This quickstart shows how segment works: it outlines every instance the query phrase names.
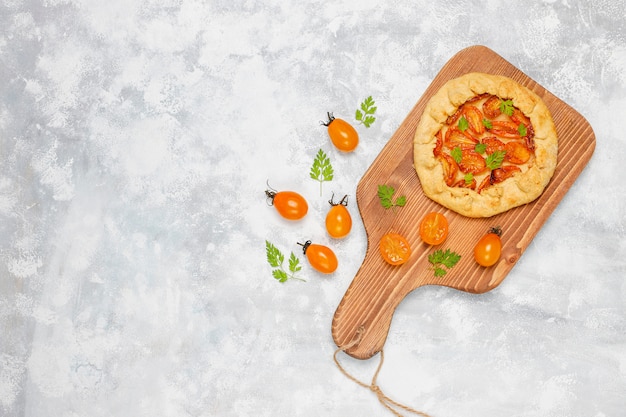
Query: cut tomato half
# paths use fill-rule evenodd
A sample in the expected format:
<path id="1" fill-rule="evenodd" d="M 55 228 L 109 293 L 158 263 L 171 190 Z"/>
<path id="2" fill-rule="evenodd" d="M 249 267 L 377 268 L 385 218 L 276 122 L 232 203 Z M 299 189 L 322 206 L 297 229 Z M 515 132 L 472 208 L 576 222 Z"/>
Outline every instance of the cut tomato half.
<path id="1" fill-rule="evenodd" d="M 411 254 L 411 249 L 407 240 L 401 235 L 397 233 L 387 233 L 380 239 L 379 247 L 381 255 L 386 262 L 392 265 L 400 265 L 408 261 Z"/>
<path id="2" fill-rule="evenodd" d="M 426 214 L 420 224 L 420 238 L 426 243 L 430 245 L 437 245 L 443 242 L 448 237 L 448 222 L 446 218 L 443 214 L 436 212 L 431 212 Z"/>

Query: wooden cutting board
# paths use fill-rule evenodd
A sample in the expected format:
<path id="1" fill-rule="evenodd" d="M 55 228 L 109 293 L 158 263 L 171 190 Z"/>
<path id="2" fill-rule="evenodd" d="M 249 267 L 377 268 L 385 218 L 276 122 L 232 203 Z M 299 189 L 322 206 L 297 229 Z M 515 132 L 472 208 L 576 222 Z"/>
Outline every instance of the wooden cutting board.
<path id="1" fill-rule="evenodd" d="M 356 199 L 368 240 L 366 255 L 362 264 L 335 312 L 332 324 L 332 335 L 337 346 L 345 346 L 356 339 L 357 329 L 362 328 L 359 342 L 345 352 L 358 359 L 368 359 L 381 350 L 385 342 L 395 309 L 408 293 L 423 285 L 441 285 L 472 293 L 483 293 L 497 287 L 504 279 L 591 158 L 595 147 L 595 136 L 590 125 L 580 114 L 494 52 L 483 46 L 472 46 L 459 52 L 447 62 L 364 175 L 357 186 Z M 432 201 L 423 194 L 413 163 L 413 137 L 425 105 L 432 95 L 447 81 L 470 72 L 480 72 L 508 76 L 535 92 L 544 100 L 554 119 L 559 140 L 558 163 L 553 177 L 542 195 L 533 202 L 487 219 L 479 219 L 464 217 Z M 450 249 L 461 255 L 460 262 L 443 277 L 435 278 L 427 258 L 436 249 L 422 242 L 419 236 L 419 223 L 424 215 L 432 211 L 441 212 L 448 218 L 450 231 L 447 240 L 436 248 Z M 491 226 L 502 226 L 502 256 L 497 264 L 488 268 L 481 267 L 473 260 L 473 246 Z M 408 239 L 413 252 L 408 262 L 400 266 L 389 266 L 379 254 L 378 243 L 382 235 L 391 231 L 399 233 Z M 407 196 L 407 206 L 384 210 L 377 195 L 378 184 L 388 184 L 396 189 L 394 196 Z"/>

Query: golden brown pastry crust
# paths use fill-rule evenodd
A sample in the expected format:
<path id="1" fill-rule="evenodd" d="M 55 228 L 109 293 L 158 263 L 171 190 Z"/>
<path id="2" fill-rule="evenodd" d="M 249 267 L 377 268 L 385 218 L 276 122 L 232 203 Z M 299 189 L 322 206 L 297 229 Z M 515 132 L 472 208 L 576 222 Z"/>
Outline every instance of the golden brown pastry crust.
<path id="1" fill-rule="evenodd" d="M 552 177 L 557 163 L 558 143 L 556 131 L 550 112 L 540 97 L 530 90 L 507 77 L 480 73 L 469 73 L 449 81 L 428 101 L 416 130 L 414 141 L 414 165 L 424 192 L 429 198 L 458 213 L 470 217 L 489 217 L 535 200 L 540 196 Z M 469 188 L 451 187 L 445 183 L 442 165 L 433 153 L 436 142 L 436 135 L 446 123 L 447 119 L 457 111 L 466 101 L 484 93 L 495 95 L 504 99 L 511 99 L 514 105 L 528 117 L 534 130 L 535 153 L 534 158 L 523 167 L 522 171 L 510 178 L 486 188 L 479 193 Z"/>

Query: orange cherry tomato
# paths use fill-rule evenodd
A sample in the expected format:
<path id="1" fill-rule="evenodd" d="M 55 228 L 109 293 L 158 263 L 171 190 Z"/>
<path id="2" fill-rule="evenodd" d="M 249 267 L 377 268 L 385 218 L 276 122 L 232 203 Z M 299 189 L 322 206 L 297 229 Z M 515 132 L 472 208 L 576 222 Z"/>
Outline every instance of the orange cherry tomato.
<path id="1" fill-rule="evenodd" d="M 436 157 L 440 157 L 438 156 L 442 155 L 443 143 L 442 132 L 440 129 L 435 136 L 436 138 L 436 144 L 433 150 L 433 155 Z"/>
<path id="2" fill-rule="evenodd" d="M 479 174 L 485 172 L 487 168 L 485 160 L 482 156 L 473 150 L 466 149 L 462 150 L 462 155 L 461 160 L 458 164 L 459 169 L 464 173 Z"/>
<path id="3" fill-rule="evenodd" d="M 446 218 L 443 214 L 436 212 L 429 212 L 423 219 L 420 224 L 420 238 L 426 243 L 430 245 L 437 245 L 443 242 L 447 238 L 449 229 L 448 228 L 448 222 Z"/>
<path id="4" fill-rule="evenodd" d="M 301 195 L 292 191 L 283 191 L 277 192 L 273 190 L 267 190 L 265 191 L 269 205 L 273 205 L 281 216 L 289 220 L 298 220 L 304 217 L 308 211 L 308 204 L 305 198 Z"/>
<path id="5" fill-rule="evenodd" d="M 387 233 L 380 239 L 379 247 L 381 255 L 386 262 L 392 265 L 400 265 L 408 261 L 411 254 L 411 249 L 409 243 L 402 235 L 395 233 Z"/>
<path id="6" fill-rule="evenodd" d="M 447 146 L 452 149 L 458 146 L 462 149 L 474 149 L 475 145 L 479 143 L 478 139 L 477 139 L 470 135 L 467 131 L 463 132 L 457 128 L 447 130 L 445 141 Z"/>
<path id="7" fill-rule="evenodd" d="M 522 170 L 516 166 L 509 166 L 507 165 L 493 170 L 490 176 L 489 176 L 491 184 L 499 183 L 511 177 Z"/>
<path id="8" fill-rule="evenodd" d="M 516 141 L 509 141 L 505 146 L 506 153 L 505 154 L 505 160 L 515 164 L 522 164 L 526 162 L 530 159 L 531 155 L 531 151 L 526 147 L 525 143 Z"/>
<path id="9" fill-rule="evenodd" d="M 526 126 L 531 126 L 531 123 L 529 118 L 520 110 L 516 108 L 513 108 L 513 111 L 510 117 L 512 121 L 519 125 L 519 124 L 523 124 Z"/>
<path id="10" fill-rule="evenodd" d="M 357 147 L 359 140 L 358 134 L 354 127 L 343 119 L 335 118 L 332 113 L 328 112 L 328 122 L 322 122 L 323 126 L 327 126 L 328 133 L 331 141 L 338 150 L 345 152 L 352 152 Z"/>
<path id="11" fill-rule="evenodd" d="M 482 266 L 487 267 L 494 265 L 499 259 L 501 255 L 501 230 L 498 226 L 490 229 L 488 233 L 482 237 L 477 243 L 474 249 L 474 257 L 477 263 Z"/>
<path id="12" fill-rule="evenodd" d="M 500 103 L 501 105 L 501 99 L 493 94 L 483 103 L 482 107 L 483 113 L 484 111 L 485 116 L 491 119 L 495 119 L 497 117 L 501 114 Z"/>
<path id="13" fill-rule="evenodd" d="M 348 235 L 352 226 L 352 219 L 347 207 L 347 195 L 345 195 L 340 202 L 334 204 L 333 197 L 328 203 L 332 206 L 326 216 L 325 223 L 326 229 L 330 236 L 334 238 L 342 238 Z"/>
<path id="14" fill-rule="evenodd" d="M 297 243 L 303 247 L 303 251 L 310 265 L 316 270 L 322 273 L 329 274 L 334 272 L 338 266 L 338 261 L 336 256 L 332 250 L 326 246 L 318 244 L 314 244 L 309 240 L 304 243 L 305 244 Z"/>
<path id="15" fill-rule="evenodd" d="M 461 179 L 454 184 L 454 187 L 466 188 L 470 189 L 475 190 L 477 185 L 476 181 L 473 177 L 469 182 L 464 179 Z"/>
<path id="16" fill-rule="evenodd" d="M 464 115 L 468 121 L 469 129 L 474 133 L 478 135 L 482 135 L 485 131 L 485 127 L 482 121 L 483 118 L 482 114 L 478 108 L 472 105 L 468 105 L 464 107 Z"/>
<path id="17" fill-rule="evenodd" d="M 487 175 L 481 182 L 477 189 L 476 187 L 476 192 L 480 194 L 485 188 L 491 185 L 492 185 L 492 175 Z M 493 175 L 493 170 L 492 173 Z"/>
<path id="18" fill-rule="evenodd" d="M 488 155 L 493 153 L 497 151 L 506 151 L 506 145 L 500 140 L 495 137 L 487 137 L 482 140 L 482 144 L 486 145 L 485 153 Z"/>
<path id="19" fill-rule="evenodd" d="M 451 156 L 444 153 L 441 153 L 437 158 L 441 163 L 443 168 L 444 174 L 444 179 L 447 185 L 451 186 L 455 183 L 457 174 L 459 168 L 457 164 Z"/>
<path id="20" fill-rule="evenodd" d="M 505 138 L 520 139 L 521 136 L 518 130 L 518 126 L 515 122 L 509 121 L 493 121 L 491 130 L 489 131 L 493 134 Z"/>

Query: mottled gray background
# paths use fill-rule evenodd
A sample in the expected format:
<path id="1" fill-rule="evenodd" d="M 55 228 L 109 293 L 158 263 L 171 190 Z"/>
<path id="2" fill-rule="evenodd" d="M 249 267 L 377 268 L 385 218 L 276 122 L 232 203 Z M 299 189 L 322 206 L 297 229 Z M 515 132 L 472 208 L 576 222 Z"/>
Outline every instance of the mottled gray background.
<path id="1" fill-rule="evenodd" d="M 434 416 L 619 417 L 626 408 L 626 182 L 623 175 L 626 158 L 626 5 L 620 0 L 578 1 L 316 1 L 4 0 L 0 10 L 0 416 L 388 416 L 373 394 L 345 378 L 332 363 L 331 317 L 365 255 L 365 235 L 353 200 L 349 208 L 356 222 L 351 236 L 336 243 L 325 234 L 323 220 L 331 192 L 354 195 L 359 179 L 447 60 L 462 48 L 479 43 L 491 48 L 588 118 L 596 134 L 597 146 L 592 160 L 501 286 L 481 297 L 438 287 L 422 288 L 409 295 L 396 313 L 385 348 L 386 361 L 377 382 L 390 397 Z M 310 239 L 331 246 L 339 256 L 340 267 L 331 278 L 318 274 L 305 263 L 301 275 L 306 281 L 275 282 L 265 258 L 266 238 L 286 253 L 299 250 L 295 242 Z M 377 120 L 370 129 L 358 125 L 361 142 L 354 154 L 341 154 L 332 147 L 320 122 L 328 111 L 353 122 L 354 109 L 370 94 L 377 101 Z M 310 214 L 300 223 L 285 222 L 265 203 L 264 192 L 268 179 L 273 188 L 297 190 L 309 200 Z M 320 147 L 331 157 L 336 179 L 320 187 L 307 173 Z M 377 362 L 342 359 L 357 377 L 368 381 Z"/>

